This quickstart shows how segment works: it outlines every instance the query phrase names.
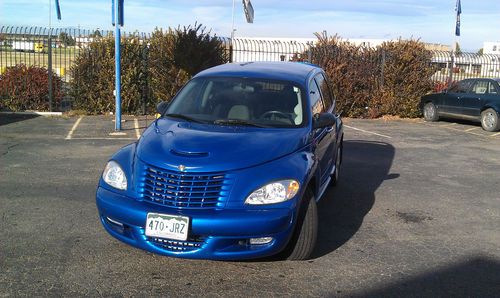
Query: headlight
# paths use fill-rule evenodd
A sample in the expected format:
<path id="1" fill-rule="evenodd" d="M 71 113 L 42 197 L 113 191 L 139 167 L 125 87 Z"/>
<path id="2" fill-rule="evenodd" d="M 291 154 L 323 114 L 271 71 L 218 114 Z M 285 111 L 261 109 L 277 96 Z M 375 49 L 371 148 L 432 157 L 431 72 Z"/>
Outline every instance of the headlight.
<path id="1" fill-rule="evenodd" d="M 292 198 L 298 193 L 300 185 L 297 181 L 293 180 L 283 180 L 270 183 L 256 190 L 247 197 L 245 201 L 246 204 L 255 205 L 271 204 L 283 202 Z"/>
<path id="2" fill-rule="evenodd" d="M 127 188 L 127 180 L 126 176 L 124 172 L 117 162 L 113 161 L 109 161 L 106 166 L 102 175 L 104 181 L 109 185 L 115 188 L 122 190 L 126 190 Z"/>

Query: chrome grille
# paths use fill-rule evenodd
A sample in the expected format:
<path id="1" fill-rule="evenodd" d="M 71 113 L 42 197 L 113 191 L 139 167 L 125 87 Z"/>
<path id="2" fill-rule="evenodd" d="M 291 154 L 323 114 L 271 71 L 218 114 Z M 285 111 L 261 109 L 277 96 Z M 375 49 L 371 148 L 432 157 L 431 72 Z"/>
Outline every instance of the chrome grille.
<path id="1" fill-rule="evenodd" d="M 198 209 L 214 209 L 219 207 L 223 207 L 227 194 L 225 190 L 227 185 L 224 173 L 189 173 L 169 171 L 151 166 L 147 166 L 144 175 L 144 184 L 143 197 L 145 201 L 172 207 Z"/>

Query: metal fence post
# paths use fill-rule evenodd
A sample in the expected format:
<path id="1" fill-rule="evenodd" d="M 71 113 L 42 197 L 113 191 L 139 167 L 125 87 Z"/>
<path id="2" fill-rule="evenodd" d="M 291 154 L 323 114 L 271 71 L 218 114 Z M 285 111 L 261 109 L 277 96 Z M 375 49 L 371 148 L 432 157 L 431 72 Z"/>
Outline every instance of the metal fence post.
<path id="1" fill-rule="evenodd" d="M 231 63 L 234 62 L 233 57 L 233 46 L 232 41 L 231 39 L 231 43 L 229 47 L 229 60 Z"/>
<path id="2" fill-rule="evenodd" d="M 52 60 L 52 31 L 53 30 L 49 29 L 48 46 L 48 86 L 49 106 L 49 111 L 53 112 L 52 111 L 53 93 L 53 87 Z"/>
<path id="3" fill-rule="evenodd" d="M 143 99 L 142 104 L 142 114 L 146 116 L 146 111 L 148 99 L 149 87 L 149 51 L 147 45 L 143 45 L 142 53 L 143 67 L 143 79 L 144 79 L 142 99 Z M 145 37 L 142 38 L 145 39 Z"/>
<path id="4" fill-rule="evenodd" d="M 451 55 L 451 60 L 449 68 L 448 86 L 449 87 L 450 87 L 453 81 L 453 74 L 454 66 L 455 54 L 452 50 Z"/>
<path id="5" fill-rule="evenodd" d="M 380 84 L 381 90 L 384 86 L 384 81 L 385 69 L 386 57 L 386 53 L 384 49 L 382 49 L 381 62 L 381 71 Z"/>

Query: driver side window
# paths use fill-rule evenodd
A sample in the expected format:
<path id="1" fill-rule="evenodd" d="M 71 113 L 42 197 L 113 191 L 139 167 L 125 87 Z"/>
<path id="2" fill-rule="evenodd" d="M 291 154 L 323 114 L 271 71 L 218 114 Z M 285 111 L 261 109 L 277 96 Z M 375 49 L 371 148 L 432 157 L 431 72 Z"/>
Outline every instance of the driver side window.
<path id="1" fill-rule="evenodd" d="M 463 80 L 465 81 L 460 81 L 454 84 L 449 88 L 449 92 L 452 93 L 466 93 L 469 91 L 472 84 L 472 81 L 468 80 Z"/>
<path id="2" fill-rule="evenodd" d="M 321 94 L 317 85 L 314 79 L 310 82 L 310 96 L 309 94 L 312 111 L 312 115 L 314 116 L 316 114 L 324 112 L 325 110 L 323 102 L 321 98 Z"/>

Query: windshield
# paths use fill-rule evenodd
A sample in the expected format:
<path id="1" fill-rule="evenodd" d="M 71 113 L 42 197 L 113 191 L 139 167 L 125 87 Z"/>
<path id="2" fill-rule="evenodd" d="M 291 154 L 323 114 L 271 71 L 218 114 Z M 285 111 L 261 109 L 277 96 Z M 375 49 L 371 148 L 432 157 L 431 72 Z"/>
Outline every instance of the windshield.
<path id="1" fill-rule="evenodd" d="M 301 88 L 290 82 L 260 79 L 217 77 L 204 77 L 191 80 L 179 93 L 174 99 L 164 116 L 179 118 L 189 121 L 211 123 L 219 125 L 231 125 L 265 127 L 293 127 L 302 126 L 304 122 L 302 93 Z"/>

